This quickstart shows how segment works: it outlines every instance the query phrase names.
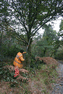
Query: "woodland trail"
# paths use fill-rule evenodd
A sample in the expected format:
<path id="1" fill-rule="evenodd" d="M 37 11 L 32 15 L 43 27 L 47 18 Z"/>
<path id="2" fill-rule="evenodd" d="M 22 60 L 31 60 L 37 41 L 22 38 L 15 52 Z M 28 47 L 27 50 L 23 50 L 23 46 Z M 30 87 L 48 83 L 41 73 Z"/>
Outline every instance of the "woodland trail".
<path id="1" fill-rule="evenodd" d="M 58 64 L 57 71 L 59 74 L 59 75 L 58 79 L 57 84 L 55 84 L 54 88 L 51 94 L 63 94 L 63 61 L 58 60 L 59 66 Z"/>

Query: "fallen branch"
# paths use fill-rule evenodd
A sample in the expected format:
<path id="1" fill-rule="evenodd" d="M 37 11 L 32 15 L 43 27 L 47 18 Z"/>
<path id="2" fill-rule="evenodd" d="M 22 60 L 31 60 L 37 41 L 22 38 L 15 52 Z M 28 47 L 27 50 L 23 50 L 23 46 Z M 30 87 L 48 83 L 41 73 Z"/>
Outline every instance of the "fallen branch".
<path id="1" fill-rule="evenodd" d="M 18 80 L 23 80 L 21 81 L 26 80 L 28 79 L 20 75 L 19 76 L 17 79 Z"/>
<path id="2" fill-rule="evenodd" d="M 7 65 L 2 68 L 7 69 L 9 69 L 10 72 L 15 70 L 15 67 L 11 65 Z M 29 71 L 25 69 L 19 69 L 19 71 L 24 73 L 28 73 Z"/>
<path id="3" fill-rule="evenodd" d="M 15 67 L 11 65 L 7 65 L 3 67 L 5 69 L 9 69 L 10 73 L 11 72 L 15 70 Z M 23 80 L 21 81 L 26 80 L 28 79 L 24 77 L 19 74 L 19 76 L 15 79 L 19 80 Z M 19 69 L 19 72 L 28 73 L 29 71 L 25 69 Z"/>

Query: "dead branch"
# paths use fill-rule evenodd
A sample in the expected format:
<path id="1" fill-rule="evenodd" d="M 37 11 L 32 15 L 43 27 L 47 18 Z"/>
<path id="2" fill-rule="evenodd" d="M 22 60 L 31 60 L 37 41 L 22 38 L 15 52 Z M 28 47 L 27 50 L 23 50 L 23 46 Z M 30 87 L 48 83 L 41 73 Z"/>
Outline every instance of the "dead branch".
<path id="1" fill-rule="evenodd" d="M 15 67 L 11 65 L 7 65 L 2 68 L 7 69 L 9 69 L 10 72 L 15 70 Z M 28 73 L 29 71 L 25 69 L 19 69 L 19 72 Z"/>
<path id="2" fill-rule="evenodd" d="M 17 79 L 18 80 L 23 80 L 21 81 L 26 80 L 28 79 L 20 75 L 19 76 Z"/>

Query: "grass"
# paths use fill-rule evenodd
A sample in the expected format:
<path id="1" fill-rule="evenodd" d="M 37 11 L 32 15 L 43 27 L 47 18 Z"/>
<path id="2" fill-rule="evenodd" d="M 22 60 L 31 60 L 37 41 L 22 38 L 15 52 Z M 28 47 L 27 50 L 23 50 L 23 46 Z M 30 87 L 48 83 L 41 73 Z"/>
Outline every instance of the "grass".
<path id="1" fill-rule="evenodd" d="M 33 77 L 31 78 L 33 82 L 34 81 L 35 83 L 34 83 L 34 87 L 37 89 L 38 86 L 39 86 L 40 89 L 40 86 L 42 87 L 43 90 L 41 91 L 44 92 L 44 94 L 48 94 L 48 90 L 52 90 L 52 85 L 50 84 L 55 83 L 58 75 L 55 69 L 56 68 L 56 66 L 54 68 L 53 67 L 45 64 L 45 65 L 44 64 L 43 65 L 40 65 L 41 67 L 39 70 L 36 70 L 36 74 L 33 74 L 33 72 L 30 73 L 30 77 Z M 38 85 L 38 84 L 40 84 Z M 39 85 L 41 85 L 39 86 Z M 45 89 L 45 88 L 47 88 Z M 47 90 L 47 89 L 49 89 Z"/>
<path id="2" fill-rule="evenodd" d="M 20 81 L 17 83 L 16 83 L 12 81 L 9 83 L 8 91 L 8 93 L 10 88 L 14 89 L 13 93 L 11 94 L 17 94 L 18 93 L 19 94 L 21 94 L 22 91 L 22 94 L 32 94 L 35 90 L 36 94 L 42 94 L 40 93 L 46 94 L 50 94 L 50 92 L 52 89 L 52 84 L 55 83 L 58 75 L 56 71 L 56 66 L 52 67 L 54 66 L 52 65 L 41 64 L 39 65 L 40 69 L 31 68 L 30 70 L 28 67 L 29 73 L 27 77 L 31 80 L 27 82 L 25 80 L 24 82 Z M 16 92 L 14 91 L 18 92 L 16 93 L 14 93 Z M 25 74 L 24 76 L 26 76 Z"/>

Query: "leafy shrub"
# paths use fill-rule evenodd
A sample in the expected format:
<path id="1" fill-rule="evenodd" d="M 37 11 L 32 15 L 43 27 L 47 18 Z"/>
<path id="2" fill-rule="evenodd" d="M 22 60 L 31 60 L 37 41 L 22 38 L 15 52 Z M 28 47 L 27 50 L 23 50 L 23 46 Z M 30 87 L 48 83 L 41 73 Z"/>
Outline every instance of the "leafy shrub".
<path id="1" fill-rule="evenodd" d="M 17 84 L 17 82 L 15 78 L 14 77 L 14 72 L 12 72 L 10 73 L 9 69 L 5 69 L 3 68 L 6 64 L 1 62 L 0 67 L 0 80 L 7 81 L 5 82 L 10 82 L 10 86 L 13 87 Z"/>
<path id="2" fill-rule="evenodd" d="M 11 57 L 15 57 L 15 56 L 17 53 L 18 51 L 19 53 L 20 49 L 15 47 L 14 45 L 9 48 L 4 45 L 2 47 L 2 56 L 6 56 L 4 57 L 8 56 Z"/>
<path id="3" fill-rule="evenodd" d="M 3 76 L 4 70 L 3 71 L 3 66 L 5 66 L 5 63 L 0 62 L 0 81 Z"/>
<path id="4" fill-rule="evenodd" d="M 62 60 L 63 58 L 63 46 L 61 47 L 57 50 L 57 52 L 55 58 L 58 59 Z"/>
<path id="5" fill-rule="evenodd" d="M 4 56 L 0 54 L 0 62 L 2 62 L 5 57 Z"/>

